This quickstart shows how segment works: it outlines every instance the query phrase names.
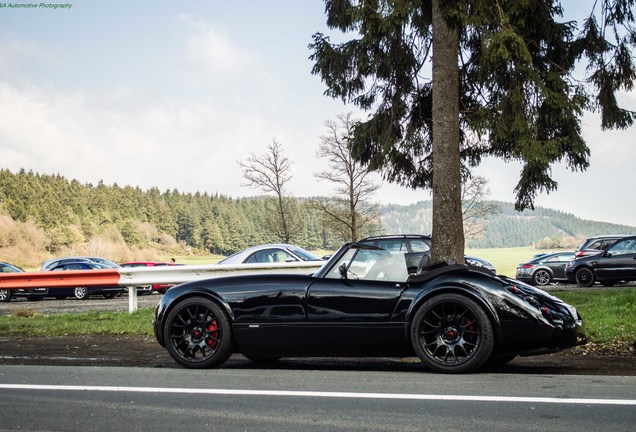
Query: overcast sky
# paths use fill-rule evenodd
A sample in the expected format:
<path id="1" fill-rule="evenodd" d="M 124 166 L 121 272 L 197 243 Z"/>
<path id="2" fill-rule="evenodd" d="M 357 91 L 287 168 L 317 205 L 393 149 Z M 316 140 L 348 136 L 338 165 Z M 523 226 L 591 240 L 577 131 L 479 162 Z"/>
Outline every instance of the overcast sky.
<path id="1" fill-rule="evenodd" d="M 0 168 L 31 170 L 96 184 L 101 179 L 104 183 L 194 192 L 219 193 L 233 197 L 250 196 L 259 193 L 246 187 L 237 161 L 263 152 L 273 138 L 280 142 L 293 165 L 293 176 L 288 189 L 297 198 L 329 193 L 329 185 L 317 181 L 312 175 L 327 165 L 314 157 L 321 137 L 325 132 L 324 122 L 355 108 L 324 96 L 325 86 L 312 74 L 308 46 L 315 31 L 326 32 L 323 0 L 222 1 L 218 0 L 69 0 L 70 9 L 0 7 Z M 535 204 L 575 214 L 582 218 L 636 226 L 636 130 L 600 132 L 598 115 L 586 114 L 581 127 L 591 151 L 591 166 L 585 173 L 573 173 L 558 165 L 552 171 L 559 190 L 539 197 Z M 476 171 L 489 180 L 490 198 L 512 203 L 521 165 L 488 160 Z M 380 203 L 410 204 L 430 198 L 429 192 L 385 184 L 375 196 Z M 625 106 L 636 111 L 636 93 L 620 95 Z M 565 0 L 565 8 L 590 2 Z"/>

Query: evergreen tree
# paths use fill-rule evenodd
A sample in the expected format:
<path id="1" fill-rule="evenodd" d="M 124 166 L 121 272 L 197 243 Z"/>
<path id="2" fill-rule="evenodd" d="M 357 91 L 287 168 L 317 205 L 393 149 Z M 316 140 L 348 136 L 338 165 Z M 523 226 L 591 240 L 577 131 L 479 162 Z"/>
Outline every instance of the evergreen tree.
<path id="1" fill-rule="evenodd" d="M 580 119 L 584 109 L 600 109 L 603 128 L 632 126 L 636 115 L 619 107 L 615 95 L 620 90 L 632 90 L 636 74 L 632 54 L 636 39 L 634 35 L 634 0 L 599 0 L 577 34 L 577 23 L 560 21 L 563 11 L 560 2 L 552 0 L 462 0 L 451 2 L 439 0 L 400 1 L 386 0 L 326 0 L 327 25 L 331 28 L 355 34 L 351 40 L 337 44 L 321 33 L 314 34 L 311 59 L 315 62 L 313 73 L 320 75 L 327 86 L 326 94 L 375 112 L 355 129 L 352 145 L 356 157 L 371 169 L 381 171 L 385 179 L 411 187 L 433 189 L 433 259 L 462 259 L 464 242 L 461 213 L 461 179 L 486 156 L 519 161 L 524 165 L 516 190 L 516 209 L 533 208 L 537 192 L 556 190 L 557 184 L 551 177 L 551 166 L 565 159 L 571 170 L 586 170 L 590 152 L 581 136 Z M 590 74 L 586 81 L 574 79 L 574 70 L 578 61 L 586 61 Z"/>

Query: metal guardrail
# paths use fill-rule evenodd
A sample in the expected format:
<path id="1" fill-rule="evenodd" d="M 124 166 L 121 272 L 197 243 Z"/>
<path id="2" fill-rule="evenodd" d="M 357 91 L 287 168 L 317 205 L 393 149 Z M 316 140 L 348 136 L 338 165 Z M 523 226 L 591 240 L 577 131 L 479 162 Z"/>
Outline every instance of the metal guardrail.
<path id="1" fill-rule="evenodd" d="M 38 272 L 0 273 L 0 289 L 22 289 L 45 288 L 53 289 L 64 287 L 89 286 L 110 286 L 117 285 L 129 287 L 129 312 L 137 311 L 137 286 L 156 284 L 177 284 L 191 281 L 223 277 L 256 274 L 308 274 L 316 272 L 325 262 L 267 263 L 231 265 L 216 264 L 208 265 L 196 265 L 122 268 L 102 270 L 40 271 Z"/>

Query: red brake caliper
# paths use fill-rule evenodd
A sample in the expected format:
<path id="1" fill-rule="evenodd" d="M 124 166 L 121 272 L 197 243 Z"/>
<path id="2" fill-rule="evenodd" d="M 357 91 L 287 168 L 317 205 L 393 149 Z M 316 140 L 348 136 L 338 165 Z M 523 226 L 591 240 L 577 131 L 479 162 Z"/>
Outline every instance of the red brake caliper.
<path id="1" fill-rule="evenodd" d="M 219 334 L 218 327 L 216 320 L 210 323 L 207 328 L 209 332 L 211 337 L 207 339 L 206 344 L 212 348 L 214 348 L 218 345 L 217 339 L 219 338 Z"/>

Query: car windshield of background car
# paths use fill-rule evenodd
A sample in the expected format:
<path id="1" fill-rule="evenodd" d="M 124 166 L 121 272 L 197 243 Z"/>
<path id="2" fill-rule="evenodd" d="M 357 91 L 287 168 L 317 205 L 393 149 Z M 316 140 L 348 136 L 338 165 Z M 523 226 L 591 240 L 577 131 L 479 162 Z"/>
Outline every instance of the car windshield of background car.
<path id="1" fill-rule="evenodd" d="M 430 248 L 429 244 L 423 240 L 418 239 L 414 239 L 410 241 L 411 248 L 411 252 L 427 252 L 431 249 Z"/>
<path id="2" fill-rule="evenodd" d="M 293 247 L 295 248 L 289 248 L 290 251 L 299 257 L 304 261 L 317 261 L 322 260 L 308 251 L 305 250 L 301 248 Z"/>

